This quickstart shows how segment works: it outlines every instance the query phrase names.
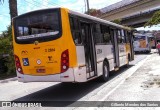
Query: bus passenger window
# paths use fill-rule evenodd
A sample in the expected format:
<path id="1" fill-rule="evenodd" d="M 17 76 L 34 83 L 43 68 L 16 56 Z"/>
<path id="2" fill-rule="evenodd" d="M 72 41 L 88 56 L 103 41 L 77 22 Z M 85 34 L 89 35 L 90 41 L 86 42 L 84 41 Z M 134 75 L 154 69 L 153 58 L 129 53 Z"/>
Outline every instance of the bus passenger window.
<path id="1" fill-rule="evenodd" d="M 23 27 L 18 27 L 18 34 L 19 36 L 23 36 Z"/>
<path id="2" fill-rule="evenodd" d="M 111 43 L 111 39 L 109 27 L 104 25 L 101 25 L 101 32 L 103 36 L 103 43 Z"/>
<path id="3" fill-rule="evenodd" d="M 28 27 L 24 27 L 24 35 L 29 35 L 29 31 Z"/>
<path id="4" fill-rule="evenodd" d="M 38 34 L 39 33 L 37 28 L 31 28 L 32 32 L 31 30 L 32 34 Z"/>
<path id="5" fill-rule="evenodd" d="M 93 32 L 94 40 L 96 44 L 100 44 L 103 43 L 103 38 L 101 33 L 100 26 L 99 24 L 94 24 L 93 27 Z"/>
<path id="6" fill-rule="evenodd" d="M 121 33 L 122 39 L 122 43 L 126 43 L 125 34 L 124 30 L 122 28 Z"/>
<path id="7" fill-rule="evenodd" d="M 129 35 L 127 31 L 125 30 L 124 30 L 125 42 L 128 43 L 129 43 Z"/>
<path id="8" fill-rule="evenodd" d="M 118 30 L 118 43 L 122 43 L 122 39 L 121 32 L 122 31 Z"/>
<path id="9" fill-rule="evenodd" d="M 82 44 L 82 39 L 81 35 L 80 24 L 78 19 L 70 16 L 70 25 L 73 39 L 76 45 L 78 44 Z"/>
<path id="10" fill-rule="evenodd" d="M 76 44 L 82 44 L 82 41 L 81 36 L 79 32 L 77 32 L 76 31 L 74 40 Z"/>
<path id="11" fill-rule="evenodd" d="M 118 30 L 118 43 L 125 43 L 125 39 L 124 34 L 122 30 Z"/>
<path id="12" fill-rule="evenodd" d="M 104 43 L 111 43 L 111 41 L 110 34 L 108 33 L 104 33 Z"/>
<path id="13" fill-rule="evenodd" d="M 110 28 L 109 33 L 110 33 L 111 43 L 114 43 L 114 30 Z"/>

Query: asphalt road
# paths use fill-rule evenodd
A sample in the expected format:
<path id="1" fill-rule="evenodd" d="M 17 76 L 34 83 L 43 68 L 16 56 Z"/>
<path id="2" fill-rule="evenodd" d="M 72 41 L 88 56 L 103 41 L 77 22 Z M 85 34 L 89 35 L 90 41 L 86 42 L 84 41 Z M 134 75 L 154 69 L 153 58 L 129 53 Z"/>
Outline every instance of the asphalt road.
<path id="1" fill-rule="evenodd" d="M 47 82 L 43 82 L 23 83 L 16 81 L 18 80 L 12 81 L 5 81 L 0 83 L 0 100 L 5 101 L 69 101 L 64 105 L 67 106 L 72 105 L 74 101 L 103 101 L 107 100 L 108 97 L 111 96 L 114 91 L 128 78 L 141 66 L 142 66 L 146 59 L 146 58 L 151 56 L 151 54 L 137 54 L 134 61 L 130 62 L 130 64 L 129 68 L 121 68 L 119 71 L 115 72 L 111 72 L 110 78 L 108 82 L 104 83 L 100 82 L 99 79 L 93 80 L 89 82 L 83 83 L 77 84 L 79 83 L 63 83 Z"/>

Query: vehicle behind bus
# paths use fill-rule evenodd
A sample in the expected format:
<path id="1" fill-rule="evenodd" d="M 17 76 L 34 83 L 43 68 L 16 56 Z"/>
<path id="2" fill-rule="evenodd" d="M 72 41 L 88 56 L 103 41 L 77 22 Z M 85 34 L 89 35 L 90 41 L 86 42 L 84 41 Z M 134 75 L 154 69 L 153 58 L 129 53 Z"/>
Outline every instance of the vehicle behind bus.
<path id="1" fill-rule="evenodd" d="M 151 51 L 151 38 L 146 35 L 142 34 L 137 34 L 139 35 L 135 35 L 134 42 L 134 52 L 143 52 L 150 53 Z"/>

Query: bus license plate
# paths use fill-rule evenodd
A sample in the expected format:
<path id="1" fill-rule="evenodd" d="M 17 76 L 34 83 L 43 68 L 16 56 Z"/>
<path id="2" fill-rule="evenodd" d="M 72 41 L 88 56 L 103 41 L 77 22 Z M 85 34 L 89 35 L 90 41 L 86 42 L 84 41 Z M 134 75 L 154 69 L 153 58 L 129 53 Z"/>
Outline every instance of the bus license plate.
<path id="1" fill-rule="evenodd" d="M 36 72 L 39 73 L 45 73 L 46 72 L 45 69 L 36 69 Z"/>

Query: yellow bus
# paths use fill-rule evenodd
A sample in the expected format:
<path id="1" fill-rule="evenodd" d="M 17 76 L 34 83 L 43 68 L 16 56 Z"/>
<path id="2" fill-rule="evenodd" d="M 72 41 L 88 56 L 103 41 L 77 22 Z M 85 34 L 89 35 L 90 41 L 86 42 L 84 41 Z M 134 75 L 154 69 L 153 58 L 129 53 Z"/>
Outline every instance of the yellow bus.
<path id="1" fill-rule="evenodd" d="M 117 24 L 94 17 L 88 15 L 75 12 L 65 8 L 53 8 L 47 9 L 39 10 L 23 14 L 13 19 L 13 41 L 15 61 L 17 75 L 18 81 L 23 82 L 44 82 L 42 81 L 51 82 L 85 82 L 95 78 L 100 77 L 103 81 L 107 81 L 109 77 L 109 72 L 114 70 L 118 70 L 119 67 L 126 65 L 128 65 L 129 61 L 134 60 L 133 47 L 133 39 L 132 32 L 130 29 Z"/>

